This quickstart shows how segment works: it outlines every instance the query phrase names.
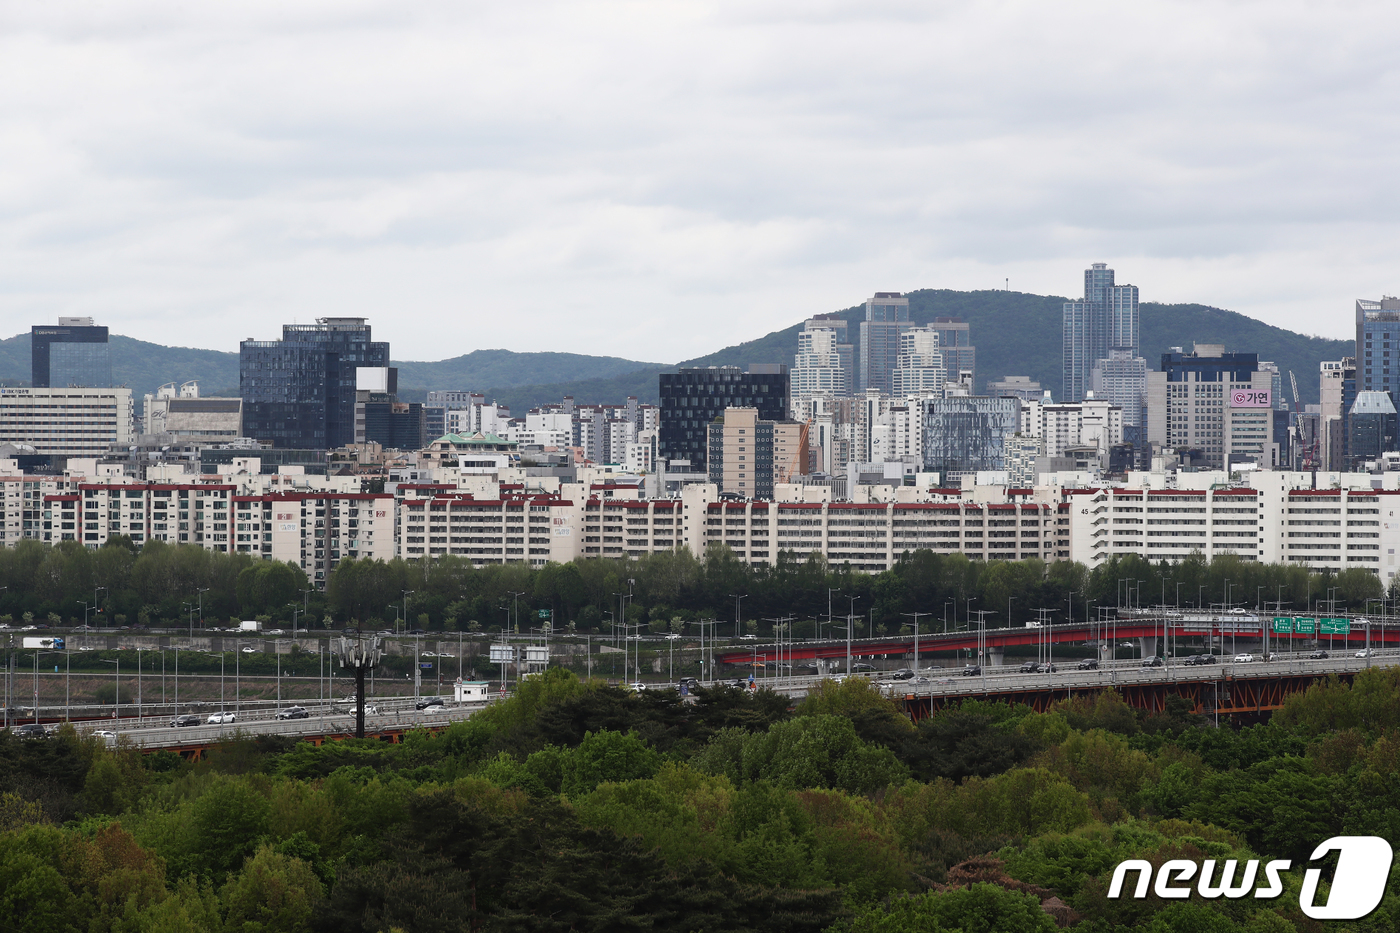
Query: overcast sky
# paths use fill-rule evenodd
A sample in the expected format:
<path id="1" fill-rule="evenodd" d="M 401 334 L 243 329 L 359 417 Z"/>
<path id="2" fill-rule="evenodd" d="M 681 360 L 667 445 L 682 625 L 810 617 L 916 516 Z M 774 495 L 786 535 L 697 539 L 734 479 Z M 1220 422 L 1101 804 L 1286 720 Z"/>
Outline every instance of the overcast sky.
<path id="1" fill-rule="evenodd" d="M 1215 304 L 1306 333 L 1348 337 L 1354 299 L 1396 292 L 1400 244 L 1397 40 L 1400 7 L 1393 3 L 942 2 L 891 0 L 764 2 L 296 2 L 141 2 L 0 4 L 0 333 L 13 334 L 65 314 L 92 315 L 115 332 L 157 342 L 235 351 L 242 337 L 277 338 L 283 321 L 365 315 L 398 359 L 439 359 L 481 348 L 576 351 L 671 363 L 862 301 L 876 290 L 1003 288 L 1061 296 L 1080 292 L 1086 264 L 1105 260 L 1147 300 Z"/>

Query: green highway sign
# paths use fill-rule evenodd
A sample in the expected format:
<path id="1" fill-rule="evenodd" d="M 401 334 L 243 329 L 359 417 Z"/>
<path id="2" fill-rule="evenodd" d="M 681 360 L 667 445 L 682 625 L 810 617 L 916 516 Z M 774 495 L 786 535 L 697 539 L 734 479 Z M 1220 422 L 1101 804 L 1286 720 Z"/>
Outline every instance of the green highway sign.
<path id="1" fill-rule="evenodd" d="M 1325 618 L 1320 620 L 1320 633 L 1327 635 L 1348 635 L 1350 631 L 1350 623 L 1348 619 L 1344 618 Z"/>
<path id="2" fill-rule="evenodd" d="M 1294 631 L 1298 634 L 1305 634 L 1310 635 L 1315 633 L 1315 620 L 1311 618 L 1294 618 Z"/>
<path id="3" fill-rule="evenodd" d="M 551 610 L 547 609 L 538 610 L 538 618 L 543 619 L 548 619 L 551 614 Z"/>
<path id="4" fill-rule="evenodd" d="M 1293 631 L 1293 619 L 1290 617 L 1281 618 L 1276 616 L 1273 621 L 1273 632 L 1277 634 L 1291 634 Z"/>

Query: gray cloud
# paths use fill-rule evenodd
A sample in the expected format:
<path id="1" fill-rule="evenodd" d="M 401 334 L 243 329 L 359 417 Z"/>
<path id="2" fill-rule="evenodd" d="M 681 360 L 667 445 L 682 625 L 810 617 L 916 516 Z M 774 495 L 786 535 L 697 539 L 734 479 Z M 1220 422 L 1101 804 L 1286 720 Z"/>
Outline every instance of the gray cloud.
<path id="1" fill-rule="evenodd" d="M 878 288 L 998 288 L 1071 294 L 1087 261 L 1108 261 L 1149 300 L 1210 302 L 1306 332 L 1345 336 L 1352 299 L 1395 290 L 1397 70 L 1389 47 L 1400 15 L 1382 3 L 796 3 L 259 3 L 196 5 L 138 1 L 126 4 L 13 4 L 0 13 L 0 294 L 9 333 L 62 313 L 91 313 L 121 332 L 158 341 L 232 349 L 242 336 L 274 336 L 282 322 L 330 314 L 367 314 L 400 358 L 439 358 L 481 347 L 569 350 L 672 361 L 859 301 Z"/>

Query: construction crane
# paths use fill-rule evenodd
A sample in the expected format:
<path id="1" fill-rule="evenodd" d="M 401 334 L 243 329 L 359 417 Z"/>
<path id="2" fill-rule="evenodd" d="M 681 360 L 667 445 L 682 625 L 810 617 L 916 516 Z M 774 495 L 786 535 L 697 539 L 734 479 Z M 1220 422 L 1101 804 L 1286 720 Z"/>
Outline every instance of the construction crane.
<path id="1" fill-rule="evenodd" d="M 813 423 L 812 419 L 808 419 L 801 426 L 797 448 L 796 452 L 789 462 L 779 482 L 784 484 L 789 483 L 794 472 L 800 465 L 804 466 L 802 472 L 807 472 L 805 467 L 808 455 L 809 432 Z"/>
<path id="2" fill-rule="evenodd" d="M 1318 442 L 1317 431 L 1304 445 L 1303 430 L 1303 422 L 1300 417 L 1304 410 L 1300 397 L 1296 376 L 1291 369 L 1289 373 L 1296 413 L 1294 422 L 1293 435 L 1302 452 L 1300 468 L 1306 470 L 1316 469 L 1318 462 Z"/>

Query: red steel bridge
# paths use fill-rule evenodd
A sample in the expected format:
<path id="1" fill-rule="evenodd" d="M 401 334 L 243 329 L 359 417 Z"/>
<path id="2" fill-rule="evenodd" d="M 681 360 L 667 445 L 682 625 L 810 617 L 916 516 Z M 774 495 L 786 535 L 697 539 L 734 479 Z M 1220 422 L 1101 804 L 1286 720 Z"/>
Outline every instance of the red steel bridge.
<path id="1" fill-rule="evenodd" d="M 1084 648 L 1096 648 L 1105 656 L 1110 645 L 1133 640 L 1144 656 L 1155 656 L 1164 638 L 1170 654 L 1189 653 L 1187 647 L 1212 645 L 1217 652 L 1253 651 L 1286 655 L 1305 654 L 1317 648 L 1339 651 L 1400 646 L 1400 620 L 1335 616 L 1349 627 L 1347 634 L 1322 634 L 1320 619 L 1312 619 L 1312 633 L 1275 633 L 1274 616 L 1249 614 L 1173 613 L 1158 615 L 1134 613 L 1130 616 L 1079 623 L 922 633 L 917 638 L 919 659 L 955 655 L 971 659 L 980 655 L 990 664 L 999 665 L 1008 647 L 1042 647 L 1053 654 L 1054 646 L 1076 647 L 1075 657 L 1085 657 Z M 740 665 L 824 661 L 852 658 L 895 657 L 913 658 L 916 638 L 910 635 L 847 640 L 798 641 L 715 648 L 714 657 L 721 664 Z"/>

